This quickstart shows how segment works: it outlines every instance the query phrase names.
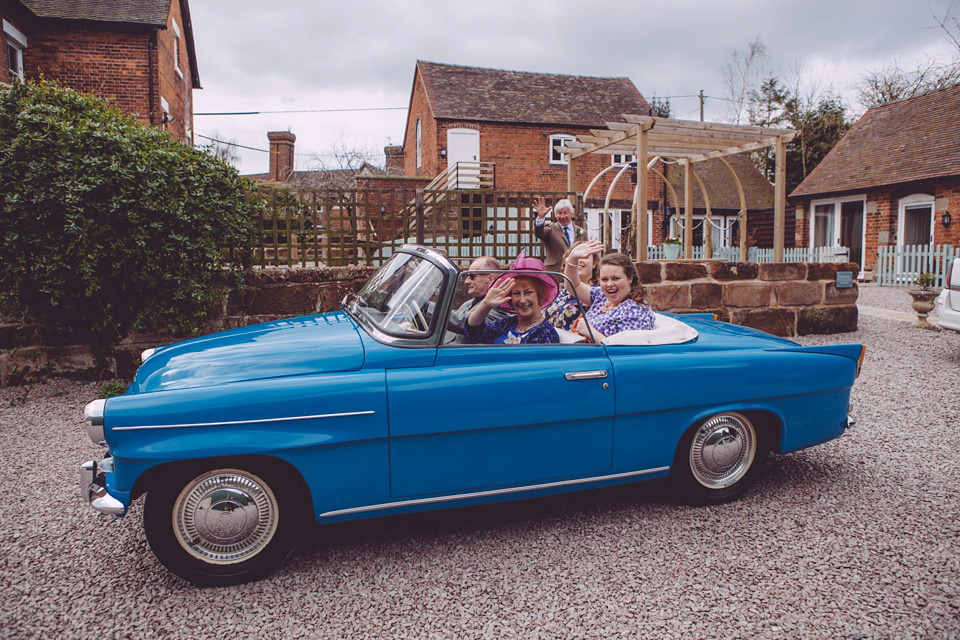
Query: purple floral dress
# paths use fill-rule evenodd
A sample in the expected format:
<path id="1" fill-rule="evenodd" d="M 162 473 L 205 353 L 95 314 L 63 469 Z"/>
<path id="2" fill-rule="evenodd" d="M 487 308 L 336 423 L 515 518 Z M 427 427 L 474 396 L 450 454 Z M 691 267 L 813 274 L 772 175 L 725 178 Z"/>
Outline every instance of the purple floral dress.
<path id="1" fill-rule="evenodd" d="M 510 316 L 506 318 L 476 326 L 465 323 L 465 334 L 469 343 L 478 344 L 536 344 L 559 343 L 559 335 L 546 319 L 541 323 L 522 333 L 516 332 L 518 321 L 517 316 Z"/>
<path id="2" fill-rule="evenodd" d="M 567 292 L 565 288 L 561 288 L 560 292 L 555 300 L 544 310 L 548 321 L 556 328 L 571 331 L 574 323 L 580 315 L 580 307 L 575 297 Z"/>
<path id="3" fill-rule="evenodd" d="M 590 288 L 591 303 L 586 312 L 586 318 L 590 325 L 605 336 L 610 336 L 626 330 L 649 330 L 654 328 L 655 317 L 649 307 L 645 304 L 640 304 L 629 298 L 613 309 L 607 312 L 600 311 L 607 301 L 600 286 L 595 285 Z"/>

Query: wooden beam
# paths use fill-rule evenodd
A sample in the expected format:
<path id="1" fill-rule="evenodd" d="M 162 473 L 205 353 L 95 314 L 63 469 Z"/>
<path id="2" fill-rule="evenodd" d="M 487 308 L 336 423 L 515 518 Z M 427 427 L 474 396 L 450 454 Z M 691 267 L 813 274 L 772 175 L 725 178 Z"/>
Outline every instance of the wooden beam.
<path id="1" fill-rule="evenodd" d="M 638 123 L 642 120 L 648 120 L 655 121 L 656 128 L 671 128 L 701 131 L 752 133 L 764 134 L 770 136 L 781 135 L 787 130 L 782 129 L 752 126 L 681 120 L 662 118 L 653 118 L 646 116 L 624 115 L 623 119 L 629 123 Z"/>
<path id="2" fill-rule="evenodd" d="M 706 211 L 703 223 L 704 255 L 705 260 L 713 258 L 712 233 L 712 214 L 708 191 L 695 170 L 690 170 L 701 192 L 704 202 Z"/>
<path id="3" fill-rule="evenodd" d="M 776 146 L 778 140 L 783 140 L 778 137 L 776 138 L 767 139 L 764 141 L 740 145 L 698 155 L 692 159 L 695 162 L 699 162 L 714 158 L 717 158 L 730 155 L 734 155 L 767 147 Z"/>
<path id="4" fill-rule="evenodd" d="M 685 173 L 684 196 L 685 213 L 684 228 L 684 259 L 692 259 L 693 225 L 693 213 L 694 209 L 693 196 L 692 162 L 688 159 L 684 159 L 683 164 Z"/>
<path id="5" fill-rule="evenodd" d="M 778 263 L 783 262 L 785 239 L 785 214 L 786 192 L 786 146 L 783 138 L 777 138 L 775 149 L 775 186 L 774 221 L 774 251 L 773 262 Z"/>
<path id="6" fill-rule="evenodd" d="M 571 154 L 566 154 L 567 164 L 567 192 L 575 192 L 575 178 L 576 176 L 574 164 L 574 159 Z M 575 211 L 573 216 L 582 215 L 584 211 Z"/>
<path id="7" fill-rule="evenodd" d="M 740 261 L 746 262 L 748 258 L 747 235 L 747 229 L 748 217 L 746 205 L 745 194 L 740 180 L 733 168 L 725 158 L 719 158 L 720 162 L 724 165 L 734 182 L 738 193 L 740 204 L 740 241 L 739 245 L 740 251 Z"/>
<path id="8" fill-rule="evenodd" d="M 634 203 L 633 207 L 636 232 L 637 261 L 647 261 L 647 207 L 649 186 L 648 181 L 648 173 L 646 169 L 648 154 L 648 130 L 641 129 L 637 136 L 636 158 L 637 162 L 638 184 L 634 196 Z"/>

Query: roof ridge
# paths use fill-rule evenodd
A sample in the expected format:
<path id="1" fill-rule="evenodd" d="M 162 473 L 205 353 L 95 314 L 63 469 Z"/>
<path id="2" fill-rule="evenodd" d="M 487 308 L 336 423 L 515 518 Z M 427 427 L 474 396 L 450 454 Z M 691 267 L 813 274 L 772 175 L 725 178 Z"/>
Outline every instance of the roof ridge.
<path id="1" fill-rule="evenodd" d="M 523 71 L 497 68 L 493 67 L 485 67 L 470 65 L 462 65 L 417 59 L 417 63 L 423 63 L 440 66 L 460 68 L 461 69 L 473 69 L 485 71 L 492 71 L 508 73 L 569 78 L 572 77 L 581 78 L 611 80 L 627 80 L 632 82 L 628 76 L 598 76 L 575 74 L 566 74 L 546 72 Z"/>

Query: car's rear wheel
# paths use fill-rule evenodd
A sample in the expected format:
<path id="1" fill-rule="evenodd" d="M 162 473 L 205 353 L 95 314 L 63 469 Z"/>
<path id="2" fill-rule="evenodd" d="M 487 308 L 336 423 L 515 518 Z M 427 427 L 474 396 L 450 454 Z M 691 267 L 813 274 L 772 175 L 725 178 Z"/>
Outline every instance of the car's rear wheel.
<path id="1" fill-rule="evenodd" d="M 277 465 L 255 462 L 236 467 L 212 465 L 181 468 L 156 483 L 148 492 L 145 505 L 144 524 L 147 539 L 157 558 L 173 573 L 197 585 L 210 586 L 236 584 L 260 578 L 278 566 L 295 547 L 302 521 L 302 483 Z"/>
<path id="2" fill-rule="evenodd" d="M 769 435 L 766 429 L 757 428 L 747 416 L 737 412 L 722 412 L 709 417 L 690 429 L 681 440 L 677 450 L 671 475 L 674 487 L 681 498 L 692 504 L 720 504 L 738 498 L 754 484 L 759 476 L 769 451 Z"/>

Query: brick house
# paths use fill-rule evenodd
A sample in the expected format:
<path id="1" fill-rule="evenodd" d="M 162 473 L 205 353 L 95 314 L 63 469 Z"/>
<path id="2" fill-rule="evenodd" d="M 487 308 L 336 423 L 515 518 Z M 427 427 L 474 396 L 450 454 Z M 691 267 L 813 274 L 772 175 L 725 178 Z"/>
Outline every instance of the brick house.
<path id="1" fill-rule="evenodd" d="M 554 147 L 612 121 L 623 122 L 622 114 L 652 115 L 652 108 L 629 79 L 534 73 L 481 68 L 416 61 L 403 146 L 386 148 L 388 163 L 403 167 L 405 176 L 434 178 L 456 162 L 492 163 L 495 167 L 495 189 L 503 191 L 547 192 L 567 190 L 567 161 Z M 653 170 L 649 173 L 648 244 L 657 244 L 669 234 L 667 188 Z M 632 161 L 634 156 L 595 155 L 578 159 L 572 191 L 583 193 L 595 176 L 612 163 Z M 588 231 L 599 237 L 600 217 L 608 189 L 617 171 L 610 171 L 593 186 L 584 203 Z M 628 228 L 636 176 L 633 181 L 621 178 L 612 194 L 610 205 L 615 227 Z M 735 159 L 737 175 L 753 174 L 746 181 L 755 186 L 754 205 L 766 210 L 772 207 L 773 188 L 746 159 Z M 734 188 L 729 179 L 709 170 L 703 177 L 711 201 Z M 660 163 L 656 168 L 669 177 L 667 165 Z M 738 201 L 733 212 L 740 211 Z M 614 247 L 620 241 L 615 234 Z"/>
<path id="2" fill-rule="evenodd" d="M 903 245 L 960 244 L 957 214 L 960 210 L 960 84 L 950 88 L 931 92 L 908 99 L 879 105 L 868 110 L 824 159 L 790 195 L 795 210 L 797 246 L 846 246 L 851 248 L 851 261 L 859 263 L 867 273 L 876 269 L 878 247 Z"/>
<path id="3" fill-rule="evenodd" d="M 105 0 L 68 2 L 64 0 L 9 0 L 0 4 L 3 33 L 3 63 L 0 67 L 0 82 L 9 83 L 15 76 L 22 80 L 43 78 L 106 99 L 144 123 L 162 127 L 176 138 L 193 144 L 193 108 L 192 91 L 200 86 L 188 0 Z"/>

